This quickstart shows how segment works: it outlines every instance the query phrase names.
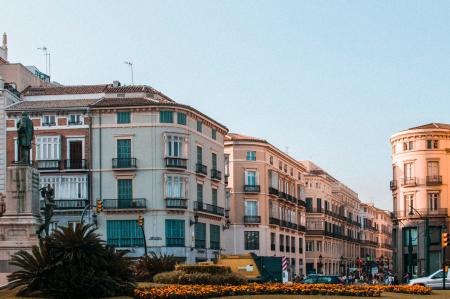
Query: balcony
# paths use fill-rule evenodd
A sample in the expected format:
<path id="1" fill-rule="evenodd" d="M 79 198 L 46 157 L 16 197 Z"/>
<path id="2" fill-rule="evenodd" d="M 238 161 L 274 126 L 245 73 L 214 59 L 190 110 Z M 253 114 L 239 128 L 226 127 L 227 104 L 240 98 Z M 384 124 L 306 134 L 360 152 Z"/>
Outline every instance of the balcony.
<path id="1" fill-rule="evenodd" d="M 259 216 L 244 216 L 244 223 L 249 224 L 259 224 L 261 221 L 261 217 Z"/>
<path id="2" fill-rule="evenodd" d="M 165 198 L 166 204 L 166 208 L 175 209 L 187 209 L 187 199 L 185 198 Z"/>
<path id="3" fill-rule="evenodd" d="M 116 247 L 143 247 L 144 245 L 144 239 L 142 238 L 109 238 L 107 239 L 107 243 L 109 246 Z"/>
<path id="4" fill-rule="evenodd" d="M 280 225 L 280 220 L 276 218 L 272 217 L 269 217 L 269 224 L 276 225 Z"/>
<path id="5" fill-rule="evenodd" d="M 397 180 L 391 180 L 390 183 L 390 190 L 392 191 L 397 189 Z"/>
<path id="6" fill-rule="evenodd" d="M 131 158 L 131 157 L 129 158 L 113 158 L 112 161 L 112 168 L 115 169 L 131 169 L 136 168 L 136 158 Z"/>
<path id="7" fill-rule="evenodd" d="M 56 122 L 55 121 L 52 121 L 48 122 L 44 122 L 43 121 L 42 126 L 55 126 L 56 124 Z"/>
<path id="8" fill-rule="evenodd" d="M 442 183 L 442 176 L 427 176 L 426 179 L 426 184 L 429 186 L 434 186 L 441 185 Z"/>
<path id="9" fill-rule="evenodd" d="M 82 210 L 87 206 L 88 200 L 86 199 L 56 199 L 54 209 L 57 210 Z M 40 209 L 43 210 L 45 209 L 45 202 L 44 200 L 40 200 Z"/>
<path id="10" fill-rule="evenodd" d="M 411 187 L 416 186 L 416 178 L 414 177 L 407 177 L 409 178 L 404 178 L 403 181 L 403 186 L 406 187 Z"/>
<path id="11" fill-rule="evenodd" d="M 207 166 L 200 163 L 197 163 L 196 166 L 196 174 L 203 175 L 201 176 L 206 176 L 207 174 Z"/>
<path id="12" fill-rule="evenodd" d="M 272 195 L 278 196 L 279 194 L 278 190 L 276 188 L 270 187 L 269 188 L 269 194 Z"/>
<path id="13" fill-rule="evenodd" d="M 60 160 L 39 160 L 37 161 L 36 162 L 36 167 L 40 170 L 59 170 L 60 166 Z"/>
<path id="14" fill-rule="evenodd" d="M 146 199 L 144 198 L 132 198 L 128 199 L 104 199 L 103 202 L 103 206 L 104 210 L 109 210 L 130 209 L 146 209 Z"/>
<path id="15" fill-rule="evenodd" d="M 87 169 L 87 163 L 86 159 L 81 159 L 77 160 L 71 159 L 67 159 L 65 160 L 64 161 L 64 169 L 69 170 L 81 170 Z"/>
<path id="16" fill-rule="evenodd" d="M 438 218 L 443 217 L 447 217 L 448 213 L 448 209 L 446 208 L 440 208 L 436 209 L 416 209 L 412 211 L 412 215 L 410 215 L 411 211 L 409 210 L 398 210 L 393 212 L 392 214 L 394 219 L 405 218 L 417 218 L 428 217 L 432 218 L 434 217 Z"/>
<path id="17" fill-rule="evenodd" d="M 298 205 L 301 206 L 306 207 L 306 202 L 304 200 L 300 199 L 298 199 L 297 202 Z"/>
<path id="18" fill-rule="evenodd" d="M 324 235 L 325 233 L 325 231 L 320 229 L 306 229 L 306 234 L 309 235 Z"/>
<path id="19" fill-rule="evenodd" d="M 211 179 L 214 180 L 220 181 L 222 179 L 222 175 L 221 171 L 220 171 L 216 169 L 211 169 Z"/>
<path id="20" fill-rule="evenodd" d="M 224 216 L 224 208 L 215 205 L 207 204 L 202 202 L 196 201 L 194 201 L 194 211 L 210 213 L 211 214 L 222 216 Z"/>
<path id="21" fill-rule="evenodd" d="M 260 191 L 260 185 L 244 185 L 244 192 L 247 193 L 259 193 Z"/>
<path id="22" fill-rule="evenodd" d="M 69 119 L 68 124 L 69 126 L 80 125 L 82 125 L 82 122 L 80 121 L 70 121 Z"/>
<path id="23" fill-rule="evenodd" d="M 306 227 L 303 225 L 298 225 L 297 230 L 303 232 L 307 231 L 306 230 Z"/>
<path id="24" fill-rule="evenodd" d="M 165 165 L 167 168 L 186 169 L 187 167 L 187 159 L 183 158 L 166 157 L 165 160 Z"/>
<path id="25" fill-rule="evenodd" d="M 279 192 L 279 197 L 283 199 L 287 200 L 287 196 L 289 196 L 284 192 Z"/>

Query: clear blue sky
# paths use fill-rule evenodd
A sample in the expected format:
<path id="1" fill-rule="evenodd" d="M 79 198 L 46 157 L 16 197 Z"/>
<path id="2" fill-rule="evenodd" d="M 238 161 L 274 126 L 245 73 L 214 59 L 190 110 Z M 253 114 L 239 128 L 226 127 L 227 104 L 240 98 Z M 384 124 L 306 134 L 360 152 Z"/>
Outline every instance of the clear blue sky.
<path id="1" fill-rule="evenodd" d="M 383 208 L 391 208 L 391 199 L 388 187 L 391 171 L 389 136 L 402 129 L 429 122 L 450 122 L 450 2 L 443 1 L 163 1 L 22 1 L 2 1 L 1 7 L 0 30 L 9 33 L 10 61 L 33 64 L 44 70 L 44 57 L 35 49 L 45 44 L 52 54 L 52 78 L 63 84 L 90 84 L 117 81 L 130 84 L 129 71 L 123 60 L 133 60 L 135 69 L 135 83 L 151 85 L 180 102 L 191 105 L 227 125 L 230 131 L 264 138 L 299 159 L 311 159 L 358 193 L 362 201 L 374 201 Z"/>

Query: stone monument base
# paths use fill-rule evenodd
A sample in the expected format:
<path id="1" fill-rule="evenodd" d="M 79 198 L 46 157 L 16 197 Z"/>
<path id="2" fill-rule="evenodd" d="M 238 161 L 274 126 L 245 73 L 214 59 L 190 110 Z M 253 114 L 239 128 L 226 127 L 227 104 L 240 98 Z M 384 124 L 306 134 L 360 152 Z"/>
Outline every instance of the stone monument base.
<path id="1" fill-rule="evenodd" d="M 5 199 L 6 211 L 0 219 L 0 281 L 1 284 L 1 274 L 14 272 L 15 268 L 9 264 L 12 255 L 21 250 L 31 251 L 32 246 L 38 244 L 38 239 L 36 232 L 39 228 L 41 221 L 39 207 L 39 174 L 36 169 L 28 165 L 22 165 L 18 164 L 7 168 L 6 190 L 6 197 Z"/>

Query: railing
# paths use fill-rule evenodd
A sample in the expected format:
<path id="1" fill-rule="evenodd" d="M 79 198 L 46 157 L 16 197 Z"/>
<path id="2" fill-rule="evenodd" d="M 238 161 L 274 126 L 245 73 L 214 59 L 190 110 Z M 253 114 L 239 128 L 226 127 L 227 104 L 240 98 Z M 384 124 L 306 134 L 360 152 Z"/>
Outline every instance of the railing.
<path id="1" fill-rule="evenodd" d="M 194 211 L 198 211 L 205 212 L 217 215 L 224 216 L 224 208 L 215 205 L 207 204 L 202 202 L 196 201 L 194 201 Z"/>
<path id="2" fill-rule="evenodd" d="M 244 223 L 252 223 L 259 224 L 261 221 L 261 217 L 259 216 L 244 216 Z"/>
<path id="3" fill-rule="evenodd" d="M 87 167 L 86 159 L 81 159 L 77 160 L 71 159 L 68 159 L 64 160 L 64 168 L 67 169 L 86 169 Z"/>
<path id="4" fill-rule="evenodd" d="M 397 180 L 391 180 L 390 183 L 390 190 L 396 190 L 397 188 Z"/>
<path id="5" fill-rule="evenodd" d="M 38 160 L 37 162 L 36 160 L 36 165 L 39 170 L 56 170 L 60 168 L 60 160 Z"/>
<path id="6" fill-rule="evenodd" d="M 80 210 L 85 208 L 89 200 L 85 199 L 56 199 L 54 209 L 57 210 Z M 40 209 L 43 210 L 45 209 L 45 202 L 44 200 L 40 200 Z"/>
<path id="7" fill-rule="evenodd" d="M 398 218 L 415 218 L 428 217 L 426 216 L 433 217 L 446 217 L 448 214 L 448 209 L 446 208 L 439 208 L 437 209 L 417 209 L 410 211 L 412 210 L 399 210 L 392 212 L 393 215 L 395 219 Z"/>
<path id="8" fill-rule="evenodd" d="M 222 177 L 222 175 L 221 171 L 220 171 L 216 169 L 211 169 L 211 179 L 215 180 L 219 180 L 220 181 Z"/>
<path id="9" fill-rule="evenodd" d="M 207 174 L 207 166 L 200 163 L 197 163 L 196 166 L 196 173 L 199 174 L 206 176 Z"/>
<path id="10" fill-rule="evenodd" d="M 56 124 L 56 122 L 44 122 L 43 121 L 42 126 L 55 126 Z"/>
<path id="11" fill-rule="evenodd" d="M 301 206 L 306 207 L 306 202 L 304 200 L 300 199 L 298 199 L 297 202 L 298 205 Z"/>
<path id="12" fill-rule="evenodd" d="M 201 240 L 197 238 L 195 240 L 195 248 L 202 249 L 206 248 L 206 240 Z"/>
<path id="13" fill-rule="evenodd" d="M 374 247 L 378 246 L 378 243 L 374 241 L 366 240 L 362 240 L 360 241 L 362 245 L 369 246 L 376 246 Z"/>
<path id="14" fill-rule="evenodd" d="M 442 176 L 427 176 L 426 179 L 426 184 L 429 186 L 441 185 L 442 183 Z"/>
<path id="15" fill-rule="evenodd" d="M 408 178 L 404 178 L 403 182 L 403 186 L 416 186 L 416 178 L 414 177 L 406 177 Z"/>
<path id="16" fill-rule="evenodd" d="M 323 230 L 317 230 L 313 229 L 315 230 L 309 229 L 307 227 L 306 232 L 306 234 L 309 235 L 324 235 L 325 233 L 325 231 Z"/>
<path id="17" fill-rule="evenodd" d="M 173 237 L 171 238 L 166 238 L 166 246 L 169 247 L 184 247 L 185 245 L 185 239 L 183 238 L 177 238 Z"/>
<path id="18" fill-rule="evenodd" d="M 187 167 L 187 159 L 183 158 L 166 157 L 165 159 L 165 163 L 166 167 L 171 168 L 175 168 L 186 169 Z"/>
<path id="19" fill-rule="evenodd" d="M 249 193 L 259 193 L 260 191 L 260 185 L 244 185 L 244 192 Z"/>
<path id="20" fill-rule="evenodd" d="M 280 220 L 276 218 L 272 217 L 269 217 L 269 224 L 278 225 L 280 225 Z"/>
<path id="21" fill-rule="evenodd" d="M 136 168 L 136 158 L 131 158 L 113 158 L 112 161 L 112 168 L 115 169 L 121 169 L 125 168 L 127 169 L 132 168 Z"/>
<path id="22" fill-rule="evenodd" d="M 129 199 L 103 199 L 103 207 L 105 210 L 116 209 L 145 209 L 146 207 L 146 199 L 144 198 L 131 198 Z"/>
<path id="23" fill-rule="evenodd" d="M 165 198 L 166 204 L 166 208 L 172 208 L 183 209 L 187 209 L 187 199 L 185 198 Z"/>
<path id="24" fill-rule="evenodd" d="M 82 125 L 82 122 L 80 121 L 70 121 L 69 119 L 68 124 L 69 125 Z"/>
<path id="25" fill-rule="evenodd" d="M 144 245 L 144 239 L 142 238 L 108 238 L 107 240 L 107 244 L 114 247 L 143 247 Z"/>
<path id="26" fill-rule="evenodd" d="M 272 195 L 278 196 L 279 195 L 279 191 L 275 188 L 271 187 L 269 187 L 269 194 Z"/>
<path id="27" fill-rule="evenodd" d="M 302 225 L 298 225 L 298 229 L 297 227 L 298 231 L 305 232 L 306 231 L 306 227 Z"/>
<path id="28" fill-rule="evenodd" d="M 287 200 L 287 194 L 284 192 L 280 191 L 279 193 L 279 197 L 284 199 Z"/>

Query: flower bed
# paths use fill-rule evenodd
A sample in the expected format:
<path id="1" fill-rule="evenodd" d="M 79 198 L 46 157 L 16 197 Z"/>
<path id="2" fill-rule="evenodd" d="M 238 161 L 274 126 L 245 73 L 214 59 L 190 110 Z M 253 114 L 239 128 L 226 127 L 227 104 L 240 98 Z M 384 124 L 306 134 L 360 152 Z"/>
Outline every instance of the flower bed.
<path id="1" fill-rule="evenodd" d="M 142 287 L 135 289 L 135 298 L 144 299 L 180 299 L 203 298 L 242 295 L 288 294 L 291 295 L 329 295 L 350 296 L 373 297 L 379 297 L 382 292 L 389 292 L 426 295 L 431 293 L 431 289 L 423 286 L 384 286 L 368 285 L 358 286 L 354 285 L 350 286 L 326 284 L 257 284 L 253 283 L 251 284 L 238 286 L 206 285 L 170 285 L 159 287 Z"/>

